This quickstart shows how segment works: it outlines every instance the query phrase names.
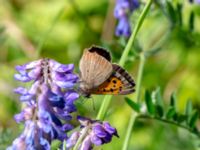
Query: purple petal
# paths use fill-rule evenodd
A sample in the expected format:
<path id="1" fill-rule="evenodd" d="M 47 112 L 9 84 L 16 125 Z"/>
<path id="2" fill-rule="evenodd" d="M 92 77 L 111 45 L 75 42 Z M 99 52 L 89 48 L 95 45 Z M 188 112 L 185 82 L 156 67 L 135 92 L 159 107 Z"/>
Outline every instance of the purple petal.
<path id="1" fill-rule="evenodd" d="M 27 77 L 29 76 L 19 74 L 15 74 L 14 77 L 15 79 L 23 82 L 27 82 L 31 81 L 31 78 Z"/>
<path id="2" fill-rule="evenodd" d="M 74 83 L 70 81 L 69 82 L 65 82 L 59 81 L 54 80 L 54 81 L 59 87 L 64 88 L 72 88 L 74 85 Z"/>
<path id="3" fill-rule="evenodd" d="M 75 145 L 80 135 L 79 132 L 74 132 L 68 139 L 66 142 L 66 148 L 70 148 Z"/>
<path id="4" fill-rule="evenodd" d="M 18 94 L 24 95 L 28 93 L 27 89 L 23 87 L 19 87 L 15 89 L 14 88 L 14 92 Z"/>
<path id="5" fill-rule="evenodd" d="M 104 122 L 103 124 L 104 128 L 109 134 L 113 135 L 113 134 L 117 136 L 118 138 L 117 130 L 113 127 L 107 122 Z"/>
<path id="6" fill-rule="evenodd" d="M 41 73 L 41 69 L 42 68 L 38 67 L 32 70 L 28 73 L 28 77 L 30 77 L 32 79 L 37 79 L 38 77 Z"/>
<path id="7" fill-rule="evenodd" d="M 57 69 L 56 67 L 55 71 L 60 72 L 65 72 L 72 71 L 74 69 L 74 65 L 73 64 L 69 64 L 67 65 L 60 65 Z"/>
<path id="8" fill-rule="evenodd" d="M 74 65 L 72 64 L 64 65 L 60 63 L 56 62 L 58 61 L 50 60 L 49 62 L 50 66 L 54 71 L 61 72 L 65 72 L 72 71 L 74 69 Z"/>
<path id="9" fill-rule="evenodd" d="M 109 143 L 112 139 L 112 135 L 108 134 L 106 134 L 106 135 L 103 139 L 103 143 Z"/>
<path id="10" fill-rule="evenodd" d="M 116 35 L 118 36 L 122 36 L 122 35 L 126 37 L 129 37 L 131 34 L 131 27 L 127 17 L 122 17 L 124 18 L 119 19 L 119 22 L 116 29 Z"/>
<path id="11" fill-rule="evenodd" d="M 41 137 L 40 139 L 40 143 L 43 147 L 45 150 L 50 150 L 50 146 L 49 142 L 45 139 Z"/>
<path id="12" fill-rule="evenodd" d="M 41 59 L 39 60 L 33 61 L 24 65 L 25 69 L 31 69 L 36 67 L 37 66 L 41 65 Z"/>
<path id="13" fill-rule="evenodd" d="M 20 96 L 20 101 L 28 101 L 32 99 L 33 97 L 34 96 L 30 94 L 27 94 Z"/>
<path id="14" fill-rule="evenodd" d="M 94 144 L 98 146 L 103 144 L 102 140 L 98 137 L 96 135 L 92 135 L 94 136 L 91 136 L 91 142 Z"/>
<path id="15" fill-rule="evenodd" d="M 70 105 L 74 103 L 74 101 L 78 99 L 79 98 L 79 94 L 75 92 L 67 92 L 64 97 L 66 101 L 66 103 Z"/>
<path id="16" fill-rule="evenodd" d="M 23 150 L 27 149 L 27 145 L 26 147 L 27 144 L 25 142 L 25 137 L 23 136 L 19 136 L 21 137 L 16 138 L 13 142 L 12 146 L 7 148 L 7 150 L 20 150 L 18 149 Z"/>
<path id="17" fill-rule="evenodd" d="M 29 93 L 33 95 L 36 94 L 40 83 L 38 82 L 40 81 L 37 81 L 33 83 L 29 91 Z"/>
<path id="18" fill-rule="evenodd" d="M 21 65 L 18 65 L 14 68 L 22 75 L 26 75 L 26 70 L 24 65 L 20 66 Z"/>
<path id="19" fill-rule="evenodd" d="M 62 131 L 64 131 L 64 132 L 72 130 L 74 127 L 70 124 L 64 124 L 62 127 Z"/>
<path id="20" fill-rule="evenodd" d="M 99 137 L 101 137 L 101 138 L 106 136 L 107 134 L 101 124 L 95 124 L 97 125 L 93 126 L 93 131 L 95 134 L 96 135 Z"/>
<path id="21" fill-rule="evenodd" d="M 70 74 L 72 73 L 68 74 L 61 73 L 55 72 L 52 73 L 52 78 L 55 80 L 64 81 L 68 81 L 72 80 L 70 81 L 74 80 L 73 81 L 78 79 L 78 76 L 74 74 Z"/>
<path id="22" fill-rule="evenodd" d="M 83 141 L 81 145 L 80 150 L 90 150 L 92 145 L 91 141 L 90 136 L 87 136 Z"/>
<path id="23" fill-rule="evenodd" d="M 21 112 L 21 113 L 14 115 L 14 118 L 17 123 L 19 123 L 23 121 L 24 121 L 24 112 Z"/>

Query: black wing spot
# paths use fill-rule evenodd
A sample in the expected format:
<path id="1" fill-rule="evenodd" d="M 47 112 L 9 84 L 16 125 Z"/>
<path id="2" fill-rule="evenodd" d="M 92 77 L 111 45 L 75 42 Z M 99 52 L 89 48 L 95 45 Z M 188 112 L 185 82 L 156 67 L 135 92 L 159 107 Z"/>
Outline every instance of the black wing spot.
<path id="1" fill-rule="evenodd" d="M 114 89 L 111 88 L 110 91 L 113 92 L 114 92 Z"/>
<path id="2" fill-rule="evenodd" d="M 103 92 L 106 92 L 106 89 L 103 89 Z"/>
<path id="3" fill-rule="evenodd" d="M 115 80 L 111 81 L 115 84 L 118 82 Z"/>
<path id="4" fill-rule="evenodd" d="M 122 91 L 122 86 L 121 87 L 120 85 L 119 90 Z"/>
<path id="5" fill-rule="evenodd" d="M 110 79 L 106 79 L 108 80 L 106 81 L 110 83 L 112 81 Z"/>

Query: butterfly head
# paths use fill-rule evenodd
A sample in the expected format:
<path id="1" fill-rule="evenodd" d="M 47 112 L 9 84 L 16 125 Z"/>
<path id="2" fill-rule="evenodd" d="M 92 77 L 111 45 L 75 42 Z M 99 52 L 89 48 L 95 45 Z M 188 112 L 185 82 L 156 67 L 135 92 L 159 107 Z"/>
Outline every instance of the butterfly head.
<path id="1" fill-rule="evenodd" d="M 85 83 L 87 82 L 81 81 L 79 85 L 79 90 L 81 95 L 87 98 L 90 98 L 91 94 L 90 93 L 90 86 L 87 84 Z"/>

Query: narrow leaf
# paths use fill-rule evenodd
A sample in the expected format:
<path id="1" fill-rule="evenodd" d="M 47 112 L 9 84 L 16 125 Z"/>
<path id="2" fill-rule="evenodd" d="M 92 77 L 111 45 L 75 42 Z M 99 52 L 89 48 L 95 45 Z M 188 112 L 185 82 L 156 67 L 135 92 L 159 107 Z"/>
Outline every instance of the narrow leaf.
<path id="1" fill-rule="evenodd" d="M 150 93 L 147 91 L 145 93 L 145 101 L 147 108 L 147 109 L 149 113 L 149 114 L 154 115 L 155 113 L 155 108 L 153 103 L 152 100 Z"/>
<path id="2" fill-rule="evenodd" d="M 175 120 L 179 123 L 183 123 L 182 122 L 186 121 L 187 117 L 186 115 L 180 114 L 178 115 L 177 116 L 177 120 Z"/>
<path id="3" fill-rule="evenodd" d="M 174 91 L 171 95 L 170 101 L 170 105 L 175 108 L 176 108 L 176 97 Z"/>
<path id="4" fill-rule="evenodd" d="M 171 3 L 167 1 L 166 5 L 167 3 L 167 10 L 172 24 L 175 25 L 177 21 L 176 11 L 175 10 Z"/>
<path id="5" fill-rule="evenodd" d="M 189 27 L 190 31 L 193 31 L 194 29 L 194 25 L 195 13 L 193 11 L 190 13 L 189 22 Z"/>
<path id="6" fill-rule="evenodd" d="M 125 97 L 125 100 L 130 107 L 134 110 L 139 113 L 140 111 L 140 105 L 133 101 L 127 97 Z"/>
<path id="7" fill-rule="evenodd" d="M 154 97 L 156 104 L 161 106 L 162 108 L 163 106 L 163 100 L 161 94 L 160 87 L 159 87 L 153 92 L 152 96 Z"/>
<path id="8" fill-rule="evenodd" d="M 182 25 L 182 4 L 177 4 L 177 12 L 178 22 L 181 27 Z"/>
<path id="9" fill-rule="evenodd" d="M 163 109 L 164 108 L 159 105 L 157 105 L 155 106 L 156 110 L 156 114 L 158 117 L 162 117 L 164 113 Z"/>
<path id="10" fill-rule="evenodd" d="M 188 100 L 186 105 L 185 112 L 186 115 L 190 115 L 192 112 L 193 106 L 192 105 L 192 101 L 190 100 Z"/>
<path id="11" fill-rule="evenodd" d="M 192 115 L 190 117 L 189 126 L 192 128 L 194 128 L 199 116 L 198 112 L 196 110 L 194 111 L 193 111 Z"/>
<path id="12" fill-rule="evenodd" d="M 166 114 L 166 118 L 169 119 L 173 118 L 176 114 L 175 108 L 174 107 L 170 107 L 167 112 Z"/>
<path id="13" fill-rule="evenodd" d="M 187 117 L 187 124 L 189 124 L 190 118 L 191 113 L 192 115 L 192 110 L 193 108 L 191 100 L 188 100 L 185 108 L 185 114 Z"/>

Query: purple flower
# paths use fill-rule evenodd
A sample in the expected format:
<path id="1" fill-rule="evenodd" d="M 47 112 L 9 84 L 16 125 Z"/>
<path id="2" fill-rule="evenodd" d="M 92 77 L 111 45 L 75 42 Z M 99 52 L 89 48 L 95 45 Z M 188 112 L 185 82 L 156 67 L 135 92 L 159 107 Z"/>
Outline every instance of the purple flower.
<path id="1" fill-rule="evenodd" d="M 139 7 L 139 1 L 137 0 L 117 0 L 116 3 L 114 11 L 114 16 L 117 20 L 118 18 L 118 23 L 115 34 L 118 36 L 122 36 L 129 37 L 131 33 L 131 26 L 129 20 L 129 16 L 133 11 Z"/>
<path id="2" fill-rule="evenodd" d="M 200 4 L 200 0 L 189 0 L 190 3 L 194 3 L 193 2 L 197 4 Z"/>
<path id="3" fill-rule="evenodd" d="M 66 143 L 66 145 L 67 149 L 72 148 L 76 143 L 80 136 L 84 136 L 84 138 L 81 144 L 79 145 L 79 149 L 82 150 L 87 150 L 92 149 L 93 145 L 99 146 L 100 145 L 111 142 L 113 136 L 117 136 L 118 138 L 117 130 L 111 126 L 108 122 L 101 122 L 96 120 L 92 120 L 82 117 L 78 116 L 77 118 L 79 121 L 81 125 L 81 130 L 79 131 L 74 132 L 68 139 Z"/>
<path id="4" fill-rule="evenodd" d="M 70 130 L 74 127 L 67 123 L 71 118 L 71 113 L 77 110 L 73 102 L 78 99 L 79 95 L 73 90 L 74 86 L 78 79 L 78 76 L 73 73 L 74 64 L 65 65 L 57 62 L 51 59 L 39 59 L 41 60 L 34 61 L 21 66 L 17 66 L 16 69 L 19 73 L 14 76 L 16 80 L 23 82 L 27 82 L 32 81 L 31 89 L 27 89 L 22 87 L 15 88 L 14 92 L 21 95 L 20 100 L 26 104 L 26 107 L 18 114 L 14 117 L 17 123 L 24 121 L 25 125 L 23 133 L 17 138 L 13 141 L 12 146 L 9 147 L 8 150 L 13 150 L 20 149 L 25 150 L 30 149 L 39 149 L 50 150 L 50 145 L 52 140 L 57 139 L 62 141 L 67 138 L 66 134 L 65 132 Z"/>

